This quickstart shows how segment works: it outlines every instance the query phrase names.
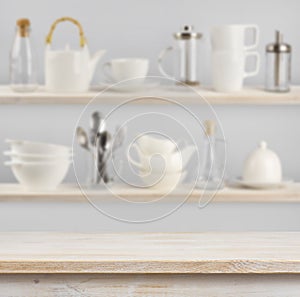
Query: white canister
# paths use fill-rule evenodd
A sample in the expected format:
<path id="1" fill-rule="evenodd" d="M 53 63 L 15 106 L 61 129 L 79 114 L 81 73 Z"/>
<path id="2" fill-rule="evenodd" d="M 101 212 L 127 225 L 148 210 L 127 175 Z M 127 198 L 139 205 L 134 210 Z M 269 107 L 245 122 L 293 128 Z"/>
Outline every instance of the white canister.
<path id="1" fill-rule="evenodd" d="M 273 151 L 267 148 L 267 143 L 263 141 L 259 145 L 259 147 L 252 152 L 248 157 L 245 162 L 243 172 L 243 179 L 245 182 L 256 183 L 278 183 L 282 181 L 282 169 L 280 160 L 277 154 Z"/>

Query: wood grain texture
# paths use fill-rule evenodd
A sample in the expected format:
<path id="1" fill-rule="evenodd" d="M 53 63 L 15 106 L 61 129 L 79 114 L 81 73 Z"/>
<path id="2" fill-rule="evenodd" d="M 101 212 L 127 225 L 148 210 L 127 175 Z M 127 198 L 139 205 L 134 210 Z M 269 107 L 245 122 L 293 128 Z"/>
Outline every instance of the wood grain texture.
<path id="1" fill-rule="evenodd" d="M 277 93 L 267 92 L 260 88 L 246 88 L 240 92 L 228 93 L 221 93 L 215 92 L 209 88 L 204 87 L 196 88 L 196 92 L 192 91 L 183 91 L 179 89 L 177 90 L 173 88 L 161 86 L 152 90 L 145 90 L 145 92 L 133 93 L 128 92 L 124 93 L 115 92 L 111 91 L 97 97 L 97 102 L 111 104 L 119 104 L 130 98 L 144 97 L 146 98 L 135 103 L 148 104 L 154 103 L 159 104 L 165 104 L 166 102 L 156 100 L 160 97 L 172 99 L 181 103 L 196 104 L 203 104 L 205 101 L 201 99 L 201 96 L 206 99 L 208 103 L 221 105 L 236 104 L 275 105 L 279 105 L 300 104 L 300 86 L 293 86 L 290 93 Z M 0 104 L 86 104 L 104 89 L 93 90 L 85 93 L 46 93 L 42 86 L 35 93 L 17 93 L 12 91 L 9 86 L 2 86 L 0 88 Z"/>
<path id="2" fill-rule="evenodd" d="M 81 274 L 77 275 L 0 275 L 0 296 L 11 297 L 91 297 L 137 297 L 141 296 L 154 297 L 160 296 L 165 297 L 245 297 L 299 297 L 300 287 L 300 275 L 129 275 L 86 275 Z"/>
<path id="3" fill-rule="evenodd" d="M 300 233 L 249 233 L 244 233 L 130 233 L 108 234 L 48 233 L 0 233 L 0 273 L 138 273 L 264 273 L 300 273 Z"/>
<path id="4" fill-rule="evenodd" d="M 0 202 L 26 201 L 43 202 L 87 202 L 86 194 L 94 202 L 118 202 L 120 197 L 131 202 L 146 202 L 155 201 L 160 198 L 163 194 L 147 189 L 137 189 L 119 186 L 112 187 L 112 192 L 104 188 L 97 190 L 86 190 L 82 191 L 77 185 L 61 185 L 56 191 L 42 192 L 33 192 L 25 191 L 20 184 L 0 184 Z M 159 200 L 159 202 L 174 202 L 183 201 L 186 197 L 186 202 L 197 203 L 201 200 L 205 201 L 212 198 L 211 203 L 229 203 L 233 202 L 240 203 L 300 203 L 300 184 L 296 183 L 284 188 L 269 190 L 256 190 L 237 188 L 227 188 L 220 190 L 215 193 L 202 191 L 197 189 L 189 193 L 191 187 L 187 186 L 187 190 L 183 187 L 176 190 L 164 198 Z"/>

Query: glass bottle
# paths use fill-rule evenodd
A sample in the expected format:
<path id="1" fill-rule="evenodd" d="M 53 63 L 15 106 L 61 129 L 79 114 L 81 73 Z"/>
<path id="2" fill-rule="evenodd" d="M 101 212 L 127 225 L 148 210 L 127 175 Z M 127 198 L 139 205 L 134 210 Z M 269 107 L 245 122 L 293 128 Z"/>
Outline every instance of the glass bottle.
<path id="1" fill-rule="evenodd" d="M 280 92 L 287 92 L 290 90 L 291 70 L 291 53 L 292 49 L 290 45 L 283 42 L 283 38 L 282 34 L 278 31 L 276 31 L 276 39 L 275 43 L 268 44 L 266 47 L 266 78 L 265 87 L 267 91 Z"/>
<path id="2" fill-rule="evenodd" d="M 215 190 L 224 188 L 224 183 L 225 157 L 225 141 L 222 139 L 216 137 L 216 127 L 215 122 L 211 120 L 208 120 L 204 122 L 205 128 L 205 135 L 203 152 L 202 163 L 202 169 L 200 173 L 200 179 L 198 182 L 198 187 L 203 188 L 209 190 Z"/>
<path id="3" fill-rule="evenodd" d="M 10 60 L 10 81 L 11 87 L 14 91 L 21 92 L 30 92 L 35 91 L 38 85 L 37 82 L 36 58 L 33 53 L 29 36 L 30 34 L 30 23 L 29 19 L 17 19 L 16 33 L 11 51 Z"/>

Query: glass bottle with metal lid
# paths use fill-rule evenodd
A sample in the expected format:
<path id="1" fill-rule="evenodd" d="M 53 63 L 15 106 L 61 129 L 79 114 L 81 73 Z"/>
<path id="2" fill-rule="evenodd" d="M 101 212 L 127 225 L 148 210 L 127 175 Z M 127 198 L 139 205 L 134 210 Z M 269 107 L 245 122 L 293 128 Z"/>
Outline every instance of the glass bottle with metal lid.
<path id="1" fill-rule="evenodd" d="M 280 92 L 287 92 L 290 90 L 291 70 L 291 59 L 292 47 L 288 44 L 283 42 L 283 38 L 282 34 L 278 31 L 276 31 L 276 39 L 275 43 L 268 44 L 266 47 L 266 72 L 265 87 L 267 91 Z"/>
<path id="2" fill-rule="evenodd" d="M 197 32 L 193 31 L 193 26 L 185 25 L 180 32 L 175 33 L 174 37 L 177 42 L 177 47 L 170 46 L 163 50 L 160 54 L 158 60 L 158 66 L 161 74 L 167 77 L 172 78 L 181 82 L 182 83 L 190 85 L 199 85 L 198 74 L 198 56 L 198 50 L 197 46 L 198 44 L 198 40 L 202 38 L 202 34 Z M 166 54 L 176 49 L 177 48 L 178 52 L 178 74 L 174 75 L 168 74 L 164 69 L 162 65 L 163 60 Z"/>

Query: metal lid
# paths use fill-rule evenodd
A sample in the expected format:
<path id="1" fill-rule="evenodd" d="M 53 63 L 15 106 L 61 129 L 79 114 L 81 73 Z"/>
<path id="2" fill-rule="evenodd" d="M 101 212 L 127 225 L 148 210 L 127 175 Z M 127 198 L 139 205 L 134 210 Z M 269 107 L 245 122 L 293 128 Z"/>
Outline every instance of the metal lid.
<path id="1" fill-rule="evenodd" d="M 193 26 L 189 25 L 184 25 L 182 29 L 182 31 L 175 33 L 174 36 L 177 39 L 182 39 L 187 40 L 185 39 L 190 39 L 194 38 L 195 39 L 200 39 L 202 36 L 202 34 L 197 32 L 194 32 L 193 29 L 194 29 Z"/>
<path id="2" fill-rule="evenodd" d="M 266 47 L 266 51 L 270 53 L 289 53 L 292 51 L 292 47 L 288 44 L 283 42 L 283 35 L 279 32 L 281 31 L 276 31 L 275 35 L 276 39 L 275 43 L 268 44 Z"/>

